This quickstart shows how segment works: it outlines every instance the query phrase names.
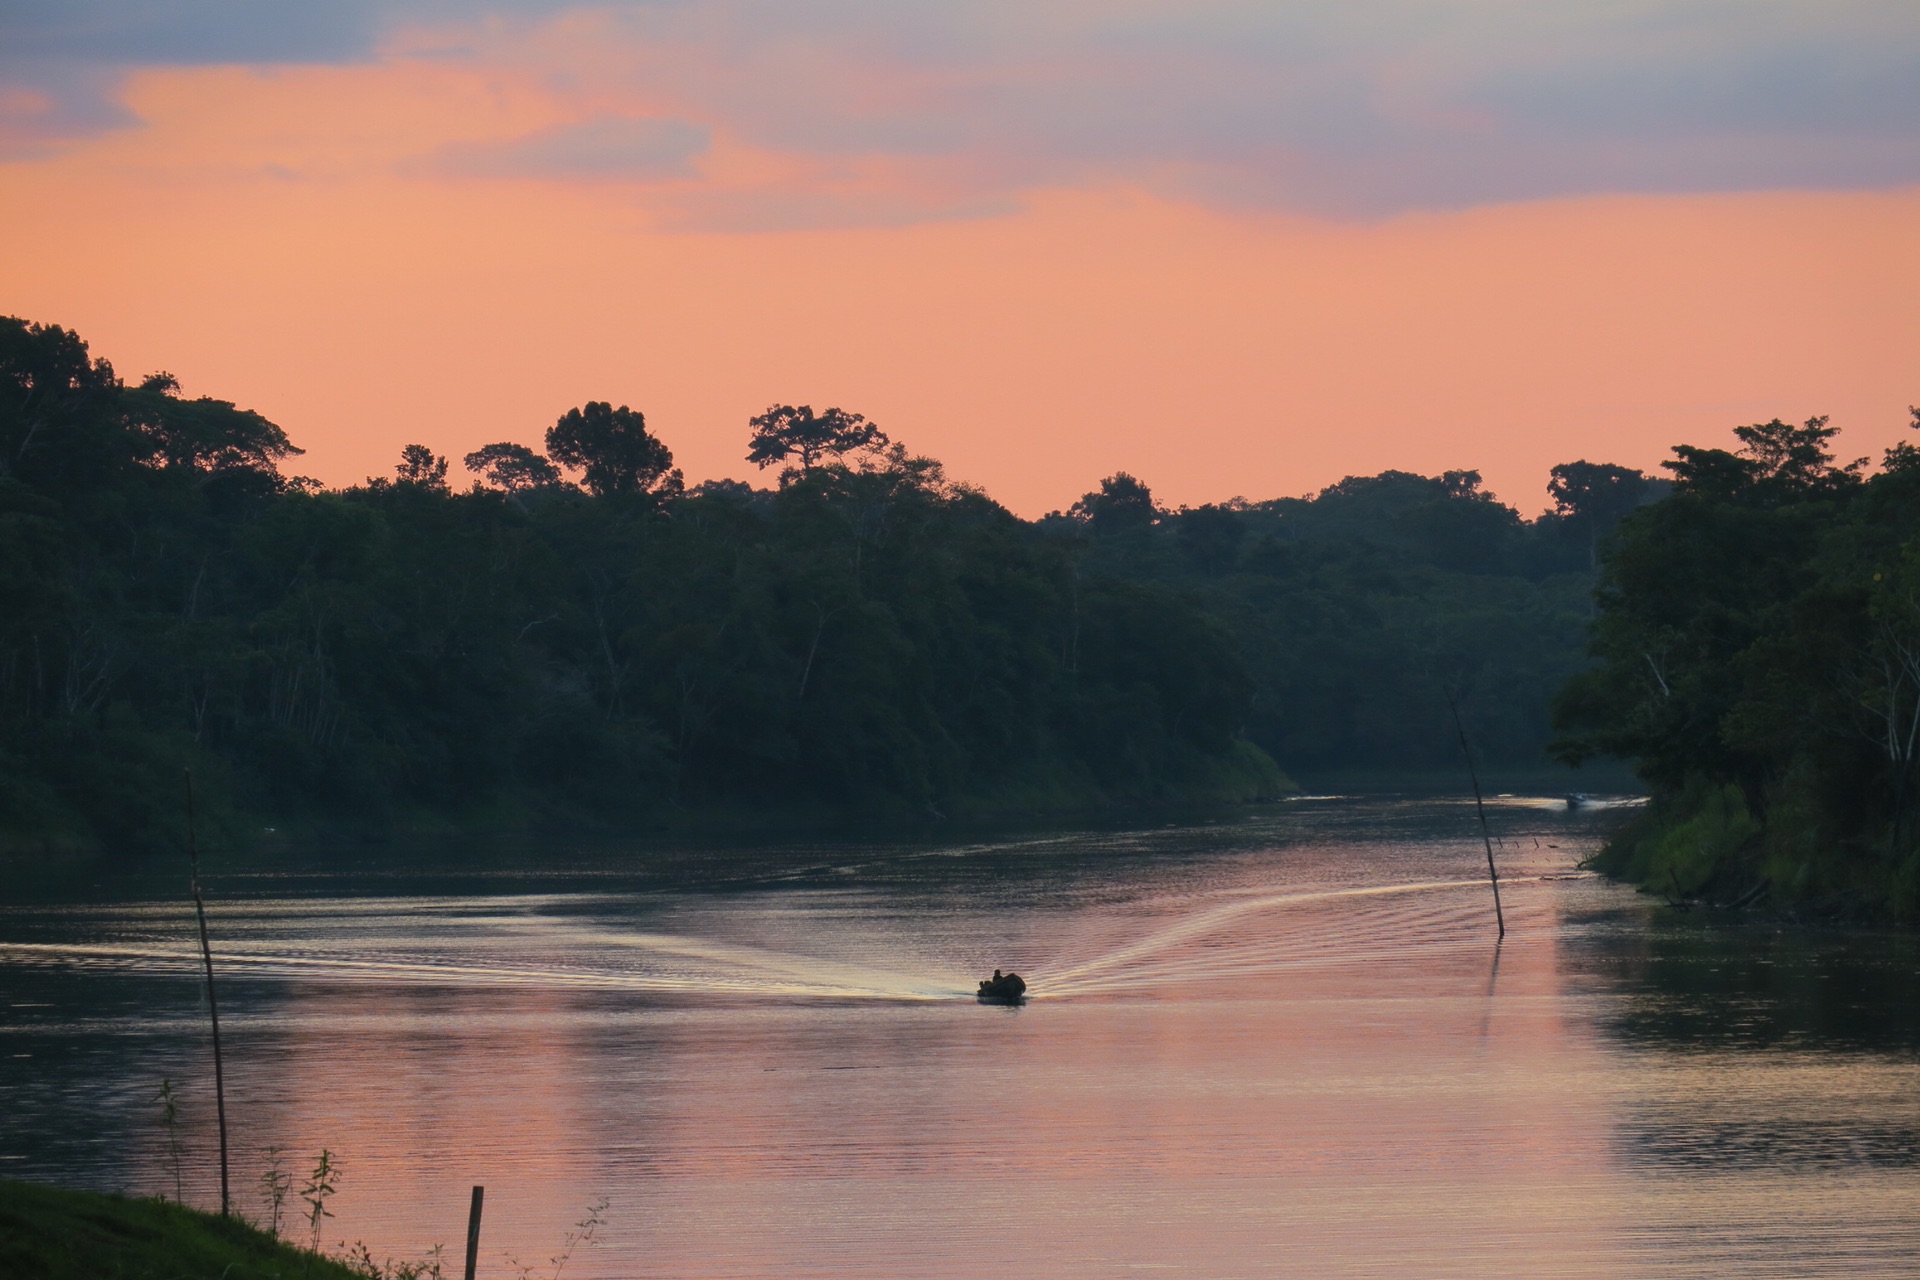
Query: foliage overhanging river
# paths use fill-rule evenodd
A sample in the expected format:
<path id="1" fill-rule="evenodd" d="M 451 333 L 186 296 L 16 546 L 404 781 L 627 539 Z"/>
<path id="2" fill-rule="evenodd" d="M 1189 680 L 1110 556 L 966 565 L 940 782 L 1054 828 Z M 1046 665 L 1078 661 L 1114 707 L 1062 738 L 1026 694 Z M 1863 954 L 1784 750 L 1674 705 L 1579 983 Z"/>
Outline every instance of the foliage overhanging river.
<path id="1" fill-rule="evenodd" d="M 376 1256 L 412 1257 L 437 1240 L 458 1251 L 470 1184 L 488 1186 L 481 1275 L 513 1275 L 509 1253 L 547 1274 L 568 1224 L 606 1196 L 602 1242 L 567 1263 L 568 1277 L 1103 1277 L 1143 1269 L 1188 1276 L 1908 1276 L 1920 1242 L 1920 950 L 1909 935 L 1801 931 L 1667 914 L 1631 891 L 1575 872 L 1610 814 L 1513 796 L 1493 803 L 1511 935 L 1498 953 L 1471 802 L 1305 799 L 1235 823 L 912 847 L 845 845 L 681 855 L 641 875 L 608 853 L 546 854 L 538 870 L 441 865 L 215 869 L 209 881 L 237 1158 L 235 1187 L 251 1191 L 270 1143 L 305 1161 L 327 1146 L 344 1170 L 326 1241 L 367 1240 Z M 211 1089 L 184 874 L 147 862 L 133 873 L 26 876 L 0 915 L 0 1174 L 153 1194 L 173 1186 L 156 1093 L 164 1076 L 182 1091 L 188 1200 L 215 1203 Z M 981 1007 L 967 993 L 993 967 L 1017 967 L 1034 985 L 1025 1008 Z"/>

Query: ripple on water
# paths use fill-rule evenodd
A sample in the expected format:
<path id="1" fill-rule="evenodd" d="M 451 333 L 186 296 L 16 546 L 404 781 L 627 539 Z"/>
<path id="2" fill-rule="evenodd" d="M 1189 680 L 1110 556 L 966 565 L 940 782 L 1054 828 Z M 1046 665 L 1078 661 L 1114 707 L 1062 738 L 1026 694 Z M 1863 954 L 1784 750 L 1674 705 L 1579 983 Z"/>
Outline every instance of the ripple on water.
<path id="1" fill-rule="evenodd" d="M 1707 924 L 1662 919 L 1633 894 L 1573 872 L 1606 811 L 1510 796 L 1493 807 L 1511 936 L 1496 950 L 1472 806 L 1324 799 L 1245 823 L 895 849 L 813 849 L 663 886 L 610 861 L 540 874 L 234 877 L 215 884 L 214 916 L 242 1185 L 251 1185 L 262 1146 L 336 1151 L 346 1172 L 332 1227 L 396 1256 L 461 1234 L 468 1185 L 487 1184 L 487 1268 L 506 1275 L 504 1252 L 546 1260 L 590 1199 L 612 1198 L 603 1246 L 568 1263 L 567 1276 L 1090 1277 L 1149 1271 L 1192 1276 L 1909 1276 L 1919 1240 L 1920 1059 L 1910 1030 L 1920 962 L 1905 941 L 1861 936 L 1799 950 Z M 189 1185 L 208 1200 L 209 1114 L 190 910 L 176 900 L 106 901 L 78 896 L 0 910 L 2 1172 L 153 1191 L 171 1179 L 151 1097 L 161 1075 L 185 1084 Z M 977 1006 L 972 983 L 995 966 L 1027 974 L 1036 997 L 1020 1009 Z"/>

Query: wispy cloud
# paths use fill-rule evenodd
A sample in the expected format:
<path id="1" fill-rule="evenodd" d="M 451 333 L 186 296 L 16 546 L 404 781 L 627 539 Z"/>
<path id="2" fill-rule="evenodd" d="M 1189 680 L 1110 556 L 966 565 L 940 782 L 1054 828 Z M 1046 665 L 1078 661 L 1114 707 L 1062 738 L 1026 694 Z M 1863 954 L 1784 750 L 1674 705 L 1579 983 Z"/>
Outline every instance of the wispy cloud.
<path id="1" fill-rule="evenodd" d="M 498 141 L 465 141 L 447 144 L 431 157 L 428 167 L 439 173 L 464 177 L 600 182 L 648 182 L 696 176 L 695 161 L 709 149 L 709 130 L 704 126 L 677 119 L 600 117 Z"/>
<path id="2" fill-rule="evenodd" d="M 40 158 L 64 142 L 135 124 L 138 119 L 117 99 L 117 76 L 105 69 L 84 66 L 71 68 L 19 67 L 0 77 L 0 160 Z"/>
<path id="3" fill-rule="evenodd" d="M 1343 0 L 1340 4 L 1244 0 L 1002 0 L 903 4 L 896 0 L 675 0 L 568 8 L 543 2 L 454 5 L 451 0 L 354 0 L 332 5 L 270 5 L 251 0 L 25 0 L 0 16 L 0 76 L 39 95 L 28 125 L 43 139 L 114 126 L 112 75 L 134 66 L 199 62 L 337 61 L 419 56 L 540 83 L 572 124 L 496 141 L 451 143 L 433 158 L 440 172 L 591 182 L 691 179 L 710 144 L 783 176 L 740 178 L 728 163 L 700 163 L 706 189 L 676 192 L 661 216 L 688 223 L 884 221 L 1003 209 L 1036 189 L 1124 184 L 1219 204 L 1354 217 L 1591 193 L 1885 187 L 1920 182 L 1920 7 L 1907 0 L 1568 0 Z"/>

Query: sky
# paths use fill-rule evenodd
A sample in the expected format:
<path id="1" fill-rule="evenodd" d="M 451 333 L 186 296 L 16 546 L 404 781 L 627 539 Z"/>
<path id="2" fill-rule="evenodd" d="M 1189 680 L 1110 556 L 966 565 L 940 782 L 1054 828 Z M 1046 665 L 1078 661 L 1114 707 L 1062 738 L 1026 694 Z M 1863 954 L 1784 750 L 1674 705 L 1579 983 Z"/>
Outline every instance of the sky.
<path id="1" fill-rule="evenodd" d="M 1551 465 L 1580 458 L 1654 469 L 1673 443 L 1726 444 L 1742 422 L 1829 414 L 1850 457 L 1901 439 L 1920 383 L 1920 6 L 1907 0 L 664 0 L 586 6 L 536 0 L 0 0 L 0 312 L 75 328 L 127 378 L 157 370 L 268 415 L 308 451 L 294 469 L 338 485 L 385 473 L 410 441 L 457 456 L 493 440 L 535 444 L 560 413 L 592 399 L 640 408 L 691 480 L 745 477 L 746 420 L 777 402 L 845 407 L 1029 517 L 1062 507 L 1120 468 L 1145 480 L 1165 506 L 1308 493 L 1350 474 L 1477 468 L 1502 499 L 1537 512 Z"/>

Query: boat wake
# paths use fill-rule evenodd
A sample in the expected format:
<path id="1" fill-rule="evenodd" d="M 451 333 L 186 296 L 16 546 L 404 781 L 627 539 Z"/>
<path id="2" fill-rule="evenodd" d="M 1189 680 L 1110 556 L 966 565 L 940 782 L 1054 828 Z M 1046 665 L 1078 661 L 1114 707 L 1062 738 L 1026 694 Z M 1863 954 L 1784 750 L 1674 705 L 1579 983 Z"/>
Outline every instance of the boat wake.
<path id="1" fill-rule="evenodd" d="M 952 921 L 944 945 L 907 930 L 876 943 L 840 915 L 809 916 L 805 911 L 727 917 L 726 925 L 735 935 L 777 931 L 781 946 L 621 926 L 617 913 L 566 914 L 558 901 L 520 902 L 506 912 L 498 899 L 341 900 L 326 904 L 250 903 L 230 916 L 214 959 L 228 976 L 306 982 L 559 989 L 773 999 L 924 1001 L 971 999 L 979 975 L 953 953 L 1007 927 L 999 912 Z M 1447 879 L 1345 887 L 1254 887 L 1204 895 L 1149 897 L 1097 908 L 1023 913 L 1013 919 L 1028 939 L 1006 938 L 1005 958 L 1033 978 L 1032 997 L 1043 1000 L 1154 991 L 1308 968 L 1413 957 L 1486 945 L 1486 881 Z M 0 942 L 0 964 L 195 977 L 198 957 L 189 938 L 154 938 L 169 909 L 156 904 L 128 909 L 128 940 L 70 943 Z M 1511 894 L 1508 915 L 1524 928 L 1530 894 Z M 1502 881 L 1517 891 L 1544 881 L 1532 875 Z"/>
<path id="2" fill-rule="evenodd" d="M 600 951 L 580 951 L 575 959 L 534 964 L 420 955 L 350 955 L 286 949 L 216 948 L 214 962 L 226 976 L 415 985 L 479 987 L 538 987 L 585 990 L 831 999 L 944 1000 L 968 993 L 963 977 L 934 978 L 665 934 L 600 937 Z M 0 943 L 0 963 L 197 977 L 199 957 L 191 948 L 152 945 Z M 662 963 L 623 964 L 610 962 L 605 950 L 617 947 L 638 951 Z"/>
<path id="3" fill-rule="evenodd" d="M 1491 910 L 1486 879 L 1416 881 L 1382 885 L 1247 893 L 1225 903 L 1178 914 L 1139 937 L 1102 948 L 1098 953 L 1049 967 L 1036 991 L 1054 997 L 1093 995 L 1188 984 L 1308 968 L 1411 958 L 1424 954 L 1485 948 Z M 1502 878 L 1503 888 L 1540 884 L 1542 876 Z M 1530 913 L 1524 901 L 1509 901 L 1507 910 L 1516 923 Z M 1296 913 L 1300 918 L 1282 923 L 1266 918 L 1277 913 Z"/>

